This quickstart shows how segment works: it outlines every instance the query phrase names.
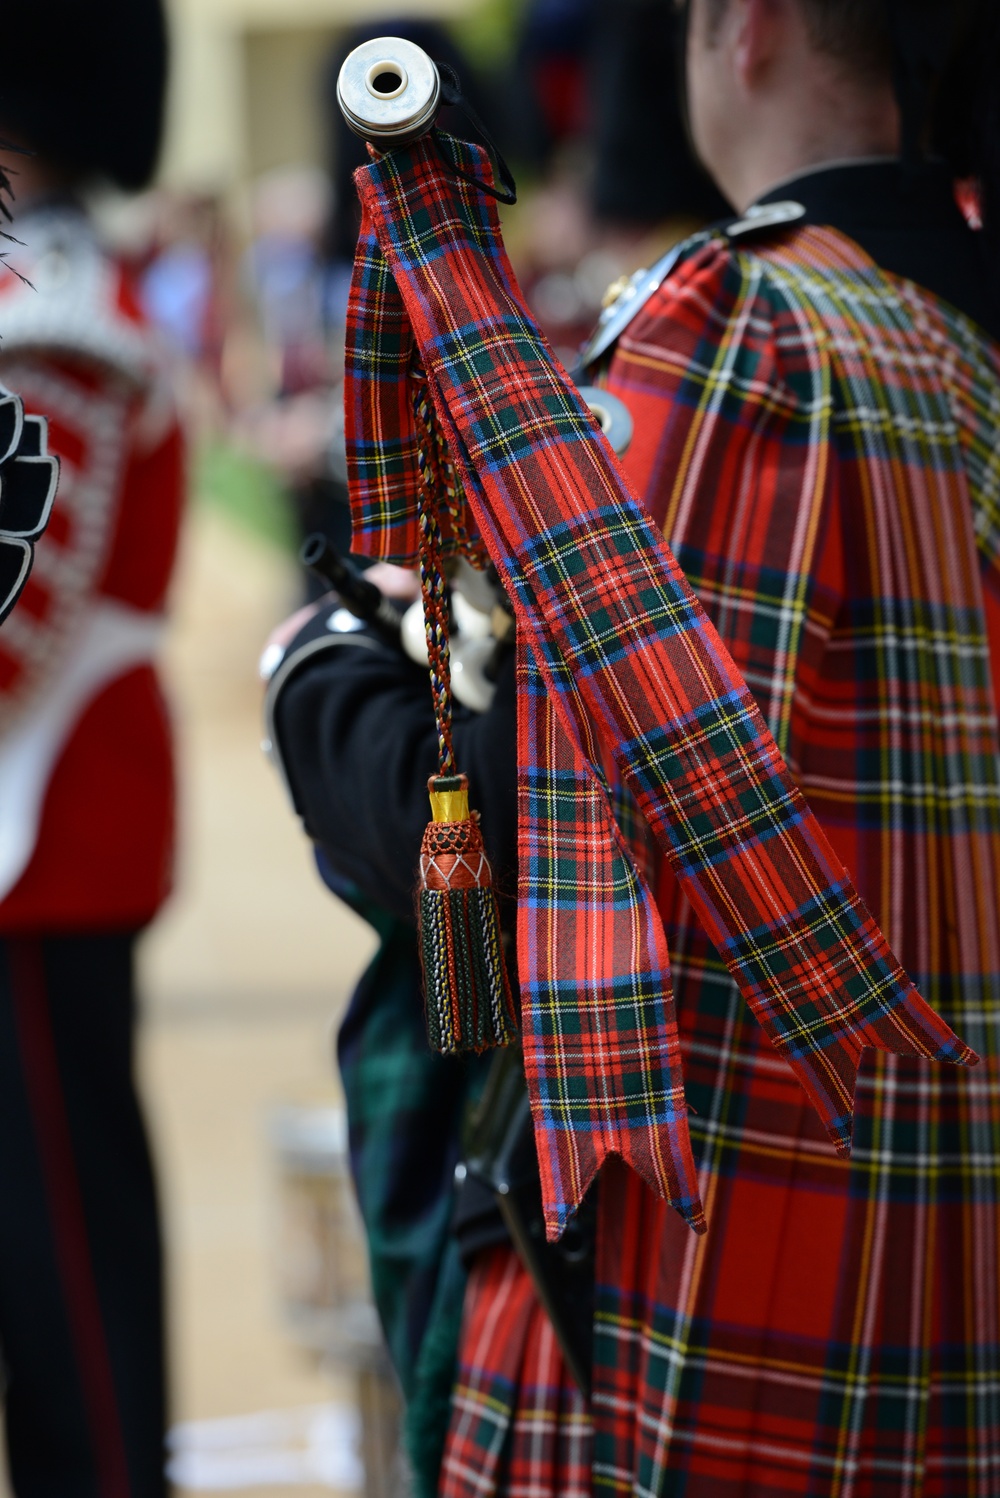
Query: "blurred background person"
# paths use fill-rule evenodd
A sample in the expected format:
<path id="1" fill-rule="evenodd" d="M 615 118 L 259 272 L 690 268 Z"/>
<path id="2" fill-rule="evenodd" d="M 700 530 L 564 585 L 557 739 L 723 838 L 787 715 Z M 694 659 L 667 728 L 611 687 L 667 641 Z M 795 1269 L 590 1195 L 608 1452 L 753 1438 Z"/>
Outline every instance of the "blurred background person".
<path id="1" fill-rule="evenodd" d="M 679 18 L 669 0 L 620 0 L 612 7 L 593 0 L 528 0 L 520 16 L 515 47 L 505 75 L 504 132 L 521 164 L 518 175 L 527 184 L 523 207 L 505 220 L 505 231 L 530 307 L 564 363 L 571 368 L 597 317 L 609 286 L 641 265 L 650 265 L 690 231 L 728 211 L 725 202 L 692 155 L 686 138 L 679 101 L 677 48 Z"/>
<path id="2" fill-rule="evenodd" d="M 233 434 L 246 450 L 257 455 L 281 475 L 298 536 L 320 528 L 335 535 L 342 550 L 350 545 L 340 470 L 332 451 L 340 424 L 339 382 L 342 362 L 342 315 L 330 300 L 338 269 L 328 261 L 324 241 L 331 214 L 332 192 L 329 174 L 321 167 L 289 166 L 268 171 L 255 182 L 251 195 L 252 238 L 242 261 L 242 289 L 255 311 L 266 354 L 269 398 L 235 415 Z M 334 289 L 334 302 L 342 300 Z"/>
<path id="3" fill-rule="evenodd" d="M 247 252 L 245 284 L 256 306 L 271 373 L 271 398 L 261 407 L 252 407 L 234 421 L 233 434 L 246 449 L 269 463 L 282 476 L 299 537 L 321 530 L 341 552 L 349 549 L 351 532 L 344 464 L 341 387 L 345 317 L 361 214 L 352 174 L 366 159 L 364 143 L 346 127 L 336 99 L 336 81 L 347 53 L 371 38 L 387 34 L 406 38 L 458 71 L 466 96 L 479 113 L 490 113 L 489 101 L 474 66 L 442 22 L 387 13 L 351 28 L 336 39 L 325 58 L 317 94 L 325 159 L 321 169 L 286 166 L 263 174 L 253 186 L 252 203 L 253 240 Z M 445 106 L 440 113 L 441 127 L 461 134 L 469 125 L 459 110 Z M 319 590 L 310 574 L 303 579 L 308 597 Z"/>
<path id="4" fill-rule="evenodd" d="M 159 355 L 128 278 L 98 242 L 81 193 L 99 180 L 129 191 L 146 185 L 158 157 L 167 67 L 166 27 L 160 0 L 37 0 L 5 10 L 0 136 L 31 153 L 6 158 L 15 173 L 17 237 L 11 260 L 25 280 L 8 273 L 0 279 L 0 377 L 49 418 L 51 446 L 62 460 L 62 481 L 48 533 L 22 604 L 0 640 L 0 1344 L 7 1379 L 4 1400 L 11 1477 L 17 1498 L 58 1494 L 62 1498 L 151 1498 L 163 1492 L 165 1394 L 160 1235 L 152 1167 L 132 1073 L 135 943 L 170 887 L 174 812 L 171 736 L 154 664 L 184 493 L 182 439 Z"/>
<path id="5" fill-rule="evenodd" d="M 228 220 L 217 193 L 163 189 L 129 199 L 117 216 L 113 245 L 134 275 L 143 314 L 162 335 L 174 358 L 173 382 L 188 433 L 204 438 L 220 430 L 225 418 L 225 397 L 222 382 L 222 364 L 227 328 L 231 315 L 230 238 Z"/>

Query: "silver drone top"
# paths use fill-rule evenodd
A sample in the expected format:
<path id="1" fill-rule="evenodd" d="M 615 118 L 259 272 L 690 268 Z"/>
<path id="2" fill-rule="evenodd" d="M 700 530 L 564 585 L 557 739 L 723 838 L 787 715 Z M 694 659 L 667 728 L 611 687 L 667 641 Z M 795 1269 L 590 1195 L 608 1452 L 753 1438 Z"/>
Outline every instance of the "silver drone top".
<path id="1" fill-rule="evenodd" d="M 338 77 L 337 94 L 339 105 L 350 128 L 361 137 L 375 144 L 400 144 L 418 138 L 432 127 L 440 100 L 441 86 L 437 67 L 424 51 L 409 41 L 394 37 L 382 37 L 364 43 L 352 51 L 345 60 Z"/>

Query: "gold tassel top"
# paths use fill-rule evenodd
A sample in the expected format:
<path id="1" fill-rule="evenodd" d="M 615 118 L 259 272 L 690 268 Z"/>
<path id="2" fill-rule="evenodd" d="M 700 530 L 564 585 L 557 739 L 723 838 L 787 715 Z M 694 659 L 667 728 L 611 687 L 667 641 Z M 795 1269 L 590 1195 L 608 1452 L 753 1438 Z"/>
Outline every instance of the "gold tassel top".
<path id="1" fill-rule="evenodd" d="M 428 782 L 428 788 L 432 814 L 432 820 L 436 823 L 452 823 L 470 820 L 468 780 L 465 774 L 447 777 L 433 776 Z"/>

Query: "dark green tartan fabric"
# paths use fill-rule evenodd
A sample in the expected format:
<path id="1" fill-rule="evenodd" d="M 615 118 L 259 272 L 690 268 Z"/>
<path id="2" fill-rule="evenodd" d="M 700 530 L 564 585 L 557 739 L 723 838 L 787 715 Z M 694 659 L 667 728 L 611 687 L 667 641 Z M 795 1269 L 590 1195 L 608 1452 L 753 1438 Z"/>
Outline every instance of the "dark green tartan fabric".
<path id="1" fill-rule="evenodd" d="M 388 914 L 320 862 L 327 884 L 375 929 L 380 946 L 357 986 L 338 1034 L 337 1057 L 344 1089 L 352 1172 L 365 1229 L 374 1301 L 406 1403 L 406 1443 L 420 1496 L 432 1494 L 445 1435 L 465 1277 L 450 1230 L 454 1203 L 453 1176 L 459 1159 L 462 1121 L 482 1090 L 488 1062 L 481 1058 L 442 1057 L 428 1050 L 423 1014 L 416 930 Z"/>

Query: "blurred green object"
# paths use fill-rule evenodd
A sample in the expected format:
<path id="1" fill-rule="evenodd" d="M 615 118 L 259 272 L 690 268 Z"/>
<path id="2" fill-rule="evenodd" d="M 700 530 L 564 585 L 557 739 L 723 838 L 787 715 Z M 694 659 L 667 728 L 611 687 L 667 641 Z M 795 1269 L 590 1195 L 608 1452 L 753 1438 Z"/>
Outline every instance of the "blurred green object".
<path id="1" fill-rule="evenodd" d="M 518 23 L 525 6 L 525 0 L 484 0 L 466 14 L 450 20 L 448 29 L 462 48 L 477 66 L 489 72 L 495 69 L 499 58 L 508 59 L 512 53 L 517 34 Z"/>
<path id="2" fill-rule="evenodd" d="M 215 507 L 260 538 L 294 555 L 297 549 L 298 534 L 290 499 L 280 479 L 260 461 L 240 451 L 229 443 L 217 439 L 204 442 L 194 457 L 194 490 L 199 502 Z"/>

